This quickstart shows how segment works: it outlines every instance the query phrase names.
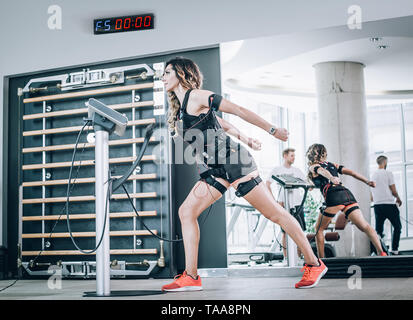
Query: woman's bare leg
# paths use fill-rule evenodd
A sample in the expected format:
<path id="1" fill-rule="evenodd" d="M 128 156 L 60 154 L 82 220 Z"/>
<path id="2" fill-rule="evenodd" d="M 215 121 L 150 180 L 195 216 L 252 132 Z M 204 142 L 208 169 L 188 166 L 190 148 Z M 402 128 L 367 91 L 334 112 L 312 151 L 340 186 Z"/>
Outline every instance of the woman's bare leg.
<path id="1" fill-rule="evenodd" d="M 324 232 L 327 228 L 331 222 L 332 218 L 319 214 L 316 224 L 315 228 L 316 232 L 316 236 L 315 237 L 318 255 L 319 258 L 324 258 L 325 256 L 325 241 Z M 336 206 L 334 207 L 329 207 L 325 209 L 325 212 L 331 214 L 336 214 L 339 210 L 345 206 Z"/>
<path id="2" fill-rule="evenodd" d="M 373 244 L 376 249 L 377 254 L 379 255 L 383 252 L 379 237 L 376 232 L 365 219 L 360 209 L 356 209 L 350 213 L 348 217 L 351 222 L 358 227 L 359 230 L 367 234 L 367 235 Z"/>
<path id="3" fill-rule="evenodd" d="M 200 233 L 197 219 L 201 213 L 217 200 L 222 197 L 222 194 L 216 189 L 203 181 L 198 181 L 192 189 L 180 207 L 178 212 L 181 224 L 183 241 L 185 254 L 185 269 L 188 274 L 195 278 L 197 274 L 198 253 Z M 215 178 L 223 185 L 228 188 L 230 184 L 223 179 Z"/>
<path id="4" fill-rule="evenodd" d="M 247 194 L 244 197 L 247 201 L 268 219 L 275 223 L 279 224 L 298 246 L 303 254 L 306 263 L 312 265 L 317 265 L 318 263 L 317 257 L 315 256 L 309 243 L 297 220 L 275 201 L 267 187 L 262 183 L 260 183 Z M 249 180 L 259 174 L 256 170 L 248 175 L 234 182 L 232 185 L 237 188 L 238 184 Z"/>

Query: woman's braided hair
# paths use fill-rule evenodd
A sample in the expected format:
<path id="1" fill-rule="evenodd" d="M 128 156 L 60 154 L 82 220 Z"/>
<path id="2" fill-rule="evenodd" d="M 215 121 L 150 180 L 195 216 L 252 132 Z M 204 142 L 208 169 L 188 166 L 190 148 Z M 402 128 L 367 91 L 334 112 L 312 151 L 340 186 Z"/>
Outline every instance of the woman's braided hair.
<path id="1" fill-rule="evenodd" d="M 326 147 L 322 144 L 319 144 L 315 143 L 309 147 L 306 153 L 306 154 L 308 161 L 308 167 L 310 167 L 316 163 L 322 162 L 321 161 L 321 160 L 327 153 Z M 308 177 L 311 181 L 313 178 L 312 174 L 309 170 L 308 175 Z"/>

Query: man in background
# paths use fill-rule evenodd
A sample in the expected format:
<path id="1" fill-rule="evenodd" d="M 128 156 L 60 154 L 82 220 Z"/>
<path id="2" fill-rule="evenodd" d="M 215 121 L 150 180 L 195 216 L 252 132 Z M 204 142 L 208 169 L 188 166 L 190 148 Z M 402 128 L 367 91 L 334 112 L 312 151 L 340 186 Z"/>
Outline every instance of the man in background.
<path id="1" fill-rule="evenodd" d="M 372 174 L 372 181 L 376 182 L 376 187 L 371 189 L 372 195 L 372 200 L 374 203 L 374 207 L 376 223 L 376 230 L 377 234 L 383 237 L 383 229 L 385 220 L 388 219 L 391 223 L 394 229 L 393 228 L 392 255 L 399 255 L 398 250 L 402 225 L 400 219 L 400 213 L 398 208 L 403 204 L 397 192 L 392 172 L 387 170 L 387 157 L 380 155 L 376 160 L 379 168 Z M 396 199 L 396 203 L 394 203 L 394 199 Z"/>
<path id="2" fill-rule="evenodd" d="M 272 169 L 267 179 L 266 184 L 272 195 L 271 184 L 276 181 L 272 177 L 272 175 L 288 175 L 307 181 L 307 179 L 303 172 L 298 168 L 293 165 L 295 158 L 295 149 L 291 148 L 287 148 L 282 152 L 283 158 L 283 164 Z M 290 194 L 289 200 L 289 204 L 290 212 L 298 221 L 303 231 L 307 230 L 306 229 L 304 217 L 304 212 L 303 208 L 300 210 L 300 205 L 302 201 L 303 196 L 299 189 L 294 188 Z M 286 236 L 285 232 L 281 228 L 283 235 L 282 241 L 283 253 L 285 259 L 287 257 L 286 244 Z M 281 191 L 280 196 L 275 199 L 281 206 L 285 207 L 284 192 Z M 301 256 L 301 252 L 298 251 L 298 256 Z"/>

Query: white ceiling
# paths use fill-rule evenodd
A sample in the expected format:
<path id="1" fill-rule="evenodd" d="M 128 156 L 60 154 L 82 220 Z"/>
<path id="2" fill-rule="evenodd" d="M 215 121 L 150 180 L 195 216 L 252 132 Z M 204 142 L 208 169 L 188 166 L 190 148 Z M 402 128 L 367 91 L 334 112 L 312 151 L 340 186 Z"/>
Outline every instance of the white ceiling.
<path id="1" fill-rule="evenodd" d="M 404 99 L 413 97 L 413 16 L 363 23 L 361 30 L 351 30 L 346 26 L 334 27 L 299 33 L 260 38 L 222 44 L 221 49 L 223 59 L 222 66 L 223 85 L 231 89 L 246 91 L 250 93 L 261 93 L 292 96 L 315 97 L 315 75 L 313 65 L 320 62 L 331 61 L 354 61 L 363 63 L 365 67 L 365 82 L 366 94 L 369 99 Z M 381 37 L 381 41 L 375 42 L 371 41 L 371 37 Z M 376 47 L 380 45 L 388 45 L 387 49 L 381 50 Z"/>

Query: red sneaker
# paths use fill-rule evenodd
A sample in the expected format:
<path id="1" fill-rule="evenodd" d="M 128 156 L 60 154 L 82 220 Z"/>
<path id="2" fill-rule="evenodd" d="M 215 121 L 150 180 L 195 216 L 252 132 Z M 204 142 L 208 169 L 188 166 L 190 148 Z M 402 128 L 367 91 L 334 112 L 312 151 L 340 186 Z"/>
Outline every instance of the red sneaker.
<path id="1" fill-rule="evenodd" d="M 162 286 L 162 291 L 176 292 L 185 291 L 198 291 L 202 290 L 202 284 L 200 276 L 197 276 L 197 279 L 193 279 L 192 277 L 188 275 L 186 271 L 184 271 L 182 275 L 178 275 L 174 277 L 174 281 L 172 283 Z"/>
<path id="2" fill-rule="evenodd" d="M 299 282 L 295 284 L 295 288 L 310 288 L 315 287 L 323 276 L 324 276 L 328 269 L 323 262 L 319 259 L 318 260 L 321 266 L 310 266 L 306 264 L 304 266 L 300 271 L 305 273 L 304 274 L 302 278 Z"/>
<path id="3" fill-rule="evenodd" d="M 386 252 L 382 251 L 380 255 L 381 256 L 387 256 Z"/>

